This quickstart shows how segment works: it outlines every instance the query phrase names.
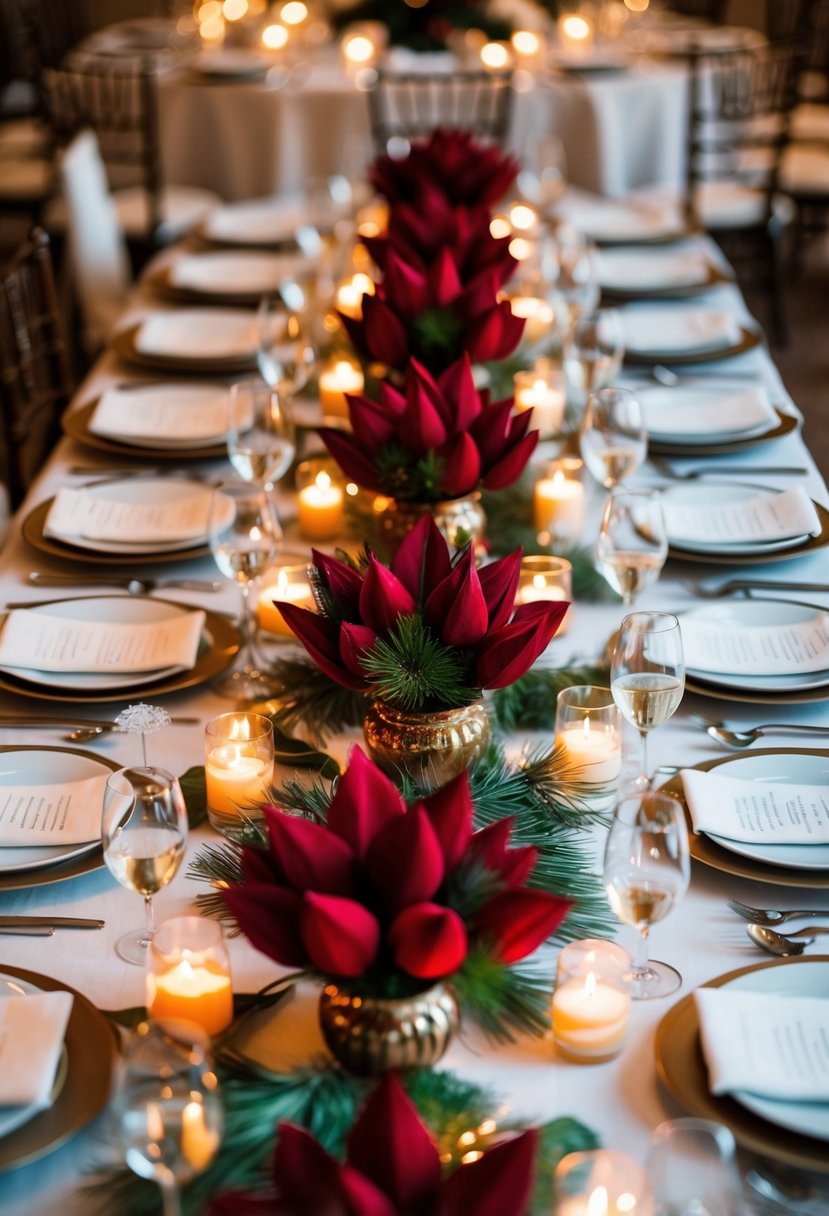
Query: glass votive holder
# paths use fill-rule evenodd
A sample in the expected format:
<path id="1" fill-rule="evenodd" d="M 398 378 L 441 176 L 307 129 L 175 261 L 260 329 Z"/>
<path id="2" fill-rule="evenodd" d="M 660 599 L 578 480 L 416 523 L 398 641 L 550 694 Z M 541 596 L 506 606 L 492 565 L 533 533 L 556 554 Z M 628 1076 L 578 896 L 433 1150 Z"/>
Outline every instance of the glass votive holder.
<path id="1" fill-rule="evenodd" d="M 521 340 L 523 346 L 530 349 L 538 347 L 556 338 L 559 315 L 553 303 L 542 296 L 522 293 L 509 296 L 510 307 L 514 316 L 522 318 L 525 322 Z M 525 257 L 530 256 L 532 248 L 528 247 Z M 510 249 L 512 253 L 512 243 Z"/>
<path id="2" fill-rule="evenodd" d="M 236 711 L 219 715 L 205 726 L 205 766 L 206 796 L 209 822 L 214 829 L 232 838 L 242 835 L 248 822 L 261 820 L 261 807 L 273 778 L 274 752 L 273 724 L 268 717 L 252 712 Z"/>
<path id="3" fill-rule="evenodd" d="M 373 295 L 375 291 L 375 285 L 373 279 L 363 271 L 357 271 L 351 275 L 341 280 L 337 285 L 335 299 L 335 306 L 339 312 L 353 319 L 358 320 L 362 319 L 363 295 Z"/>
<path id="4" fill-rule="evenodd" d="M 620 1052 L 626 1038 L 631 1001 L 629 986 L 631 961 L 627 951 L 615 943 L 599 939 L 586 939 L 566 945 L 558 956 L 556 985 L 552 1000 L 552 1018 L 553 1038 L 559 1053 L 572 1060 L 587 1063 L 598 1063 L 612 1058 Z"/>
<path id="5" fill-rule="evenodd" d="M 360 363 L 344 352 L 338 352 L 330 357 L 323 365 L 319 373 L 318 386 L 320 404 L 324 423 L 343 426 L 349 424 L 349 415 L 346 394 L 360 395 L 365 387 L 365 379 Z"/>
<path id="6" fill-rule="evenodd" d="M 170 919 L 161 924 L 152 938 L 148 955 L 146 983 L 146 1005 L 149 1016 L 156 1021 L 184 1021 L 196 1024 L 212 1037 L 223 1030 L 233 1021 L 233 997 L 229 958 L 220 923 L 195 916 L 183 916 Z"/>
<path id="7" fill-rule="evenodd" d="M 572 597 L 572 564 L 565 559 L 547 555 L 528 555 L 521 559 L 516 601 L 519 605 L 537 601 L 570 601 Z M 565 615 L 555 635 L 560 637 L 569 627 L 572 607 Z"/>
<path id="8" fill-rule="evenodd" d="M 301 607 L 314 610 L 314 600 L 309 579 L 309 568 L 306 562 L 271 566 L 262 577 L 256 612 L 257 624 L 262 633 L 280 641 L 294 641 L 295 637 L 275 601 L 286 601 Z"/>
<path id="9" fill-rule="evenodd" d="M 566 388 L 563 370 L 550 360 L 543 358 L 537 360 L 531 369 L 515 373 L 514 379 L 514 399 L 517 413 L 533 409 L 531 427 L 538 430 L 541 440 L 557 437 L 563 431 L 566 401 Z"/>
<path id="10" fill-rule="evenodd" d="M 645 1172 L 631 1157 L 608 1149 L 568 1154 L 557 1165 L 554 1176 L 555 1216 L 652 1216 L 653 1209 L 650 1185 Z"/>
<path id="11" fill-rule="evenodd" d="M 555 741 L 563 747 L 567 760 L 573 769 L 572 779 L 589 787 L 585 798 L 594 809 L 600 809 L 603 804 L 612 804 L 622 768 L 622 724 L 620 712 L 614 701 L 609 687 L 578 685 L 561 690 L 557 697 L 555 732 Z"/>
<path id="12" fill-rule="evenodd" d="M 299 530 L 308 539 L 320 541 L 334 539 L 343 533 L 345 497 L 345 479 L 338 465 L 329 457 L 319 456 L 303 461 L 297 466 L 295 480 L 297 495 L 297 514 Z"/>
<path id="13" fill-rule="evenodd" d="M 561 457 L 542 466 L 534 486 L 533 500 L 534 524 L 539 534 L 539 539 L 546 543 L 570 547 L 581 543 L 585 523 L 586 499 L 583 481 L 583 462 L 577 457 Z"/>

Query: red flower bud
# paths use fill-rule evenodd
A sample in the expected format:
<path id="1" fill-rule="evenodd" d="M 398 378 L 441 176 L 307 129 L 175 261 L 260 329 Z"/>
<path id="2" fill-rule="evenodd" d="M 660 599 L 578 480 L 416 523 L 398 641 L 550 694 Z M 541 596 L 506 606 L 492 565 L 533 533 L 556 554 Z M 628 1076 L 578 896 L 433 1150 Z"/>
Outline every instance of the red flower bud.
<path id="1" fill-rule="evenodd" d="M 400 544 L 391 565 L 391 570 L 418 604 L 422 604 L 437 584 L 451 572 L 451 566 L 448 545 L 431 516 L 424 515 Z"/>
<path id="2" fill-rule="evenodd" d="M 353 888 L 354 854 L 347 843 L 321 825 L 288 814 L 278 810 L 268 810 L 266 814 L 270 848 L 287 885 L 300 893 L 309 889 L 330 894 L 351 895 Z"/>
<path id="3" fill-rule="evenodd" d="M 346 841 L 358 857 L 364 858 L 374 837 L 391 819 L 405 815 L 406 804 L 392 781 L 373 764 L 358 746 L 350 751 L 348 767 L 339 780 L 329 808 L 327 820 L 328 828 Z"/>
<path id="4" fill-rule="evenodd" d="M 309 959 L 318 970 L 326 974 L 350 978 L 362 976 L 375 960 L 380 939 L 380 926 L 375 916 L 362 905 L 354 900 L 331 895 L 319 895 L 309 890 L 303 897 L 300 914 L 300 934 Z"/>
<path id="5" fill-rule="evenodd" d="M 223 894 L 226 905 L 237 921 L 241 930 L 255 948 L 282 965 L 303 967 L 308 964 L 308 956 L 299 932 L 300 896 L 290 890 L 270 884 L 250 883 L 240 887 L 230 887 Z"/>
<path id="6" fill-rule="evenodd" d="M 452 974 L 461 966 L 467 955 L 468 947 L 466 928 L 460 917 L 450 908 L 430 902 L 411 904 L 397 916 L 387 932 L 387 940 L 393 950 L 395 964 L 406 973 L 419 979 L 433 980 Z"/>
<path id="7" fill-rule="evenodd" d="M 522 605 L 517 609 L 511 622 L 489 634 L 480 649 L 476 667 L 475 682 L 478 687 L 491 689 L 507 686 L 514 682 L 530 668 L 552 639 L 569 606 L 567 601 L 546 604 L 541 602 Z"/>
<path id="8" fill-rule="evenodd" d="M 409 1213 L 433 1211 L 440 1183 L 440 1159 L 431 1136 L 420 1120 L 416 1110 L 395 1073 L 387 1071 L 368 1097 L 347 1138 L 347 1159 L 350 1164 L 375 1183 L 393 1201 L 396 1211 Z"/>
<path id="9" fill-rule="evenodd" d="M 404 815 L 391 819 L 376 835 L 369 848 L 366 859 L 368 872 L 374 886 L 383 897 L 387 908 L 393 912 L 408 905 L 432 898 L 444 877 L 443 853 L 434 829 L 423 806 L 415 803 Z"/>
<path id="10" fill-rule="evenodd" d="M 443 1189 L 443 1207 L 440 1216 L 466 1216 L 474 1212 L 476 1216 L 522 1216 L 528 1210 L 533 1180 L 533 1169 L 539 1136 L 535 1129 L 530 1129 L 511 1139 L 501 1142 L 486 1151 L 484 1155 L 468 1165 L 461 1165 L 448 1179 Z"/>
<path id="11" fill-rule="evenodd" d="M 445 874 L 451 874 L 463 857 L 472 838 L 473 806 L 468 774 L 464 772 L 423 800 L 423 805 L 430 819 L 443 853 Z"/>
<path id="12" fill-rule="evenodd" d="M 403 585 L 390 570 L 372 556 L 363 579 L 363 585 L 360 596 L 360 611 L 363 622 L 378 633 L 393 629 L 401 615 L 409 615 L 415 611 L 415 601 Z"/>
<path id="13" fill-rule="evenodd" d="M 534 890 L 520 889 L 501 892 L 492 897 L 478 914 L 475 924 L 475 936 L 488 945 L 495 957 L 505 964 L 516 962 L 530 954 L 558 928 L 572 905 L 572 901 Z"/>

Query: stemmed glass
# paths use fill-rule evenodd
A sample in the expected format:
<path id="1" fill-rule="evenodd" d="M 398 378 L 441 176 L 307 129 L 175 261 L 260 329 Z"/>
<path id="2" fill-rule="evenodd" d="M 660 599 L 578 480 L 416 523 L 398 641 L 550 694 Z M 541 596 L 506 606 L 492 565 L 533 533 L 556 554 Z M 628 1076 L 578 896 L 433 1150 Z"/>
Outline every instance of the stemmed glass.
<path id="1" fill-rule="evenodd" d="M 207 1035 L 190 1022 L 141 1023 L 127 1051 L 111 1111 L 115 1135 L 129 1168 L 138 1176 L 156 1181 L 161 1191 L 163 1216 L 181 1216 L 179 1187 L 207 1168 L 221 1143 L 224 1120 L 218 1082 L 207 1048 Z"/>
<path id="2" fill-rule="evenodd" d="M 641 1000 L 668 995 L 680 986 L 682 978 L 678 971 L 667 964 L 649 960 L 648 939 L 650 927 L 665 917 L 687 889 L 690 873 L 688 834 L 682 807 L 677 800 L 662 793 L 647 791 L 624 795 L 618 806 L 607 840 L 604 863 L 604 884 L 610 905 L 620 920 L 637 928 L 639 936 L 630 978 L 632 999 Z"/>
<path id="3" fill-rule="evenodd" d="M 638 730 L 640 737 L 640 773 L 635 782 L 640 790 L 649 788 L 649 773 L 647 753 L 647 736 L 649 731 L 663 724 L 673 715 L 682 700 L 685 684 L 685 663 L 679 622 L 673 614 L 661 612 L 636 612 L 625 617 L 621 624 L 611 663 L 611 689 L 613 698 L 624 717 Z"/>
<path id="4" fill-rule="evenodd" d="M 153 767 L 123 768 L 110 775 L 106 783 L 102 819 L 102 843 L 104 860 L 109 870 L 121 885 L 144 896 L 146 924 L 144 929 L 131 932 L 121 937 L 116 945 L 116 953 L 127 963 L 145 965 L 148 946 L 154 932 L 153 895 L 173 879 L 182 862 L 188 830 L 186 807 L 178 780 L 166 770 Z"/>
<path id="5" fill-rule="evenodd" d="M 595 479 L 607 489 L 611 489 L 640 468 L 647 454 L 647 438 L 641 406 L 637 397 L 628 389 L 609 387 L 590 394 L 581 423 L 579 440 L 581 453 L 587 467 Z"/>
<path id="6" fill-rule="evenodd" d="M 618 489 L 609 496 L 604 509 L 596 549 L 598 566 L 611 587 L 619 593 L 627 606 L 631 606 L 640 592 L 656 581 L 666 561 L 668 549 L 667 537 L 660 497 L 657 491 L 636 492 Z"/>
<path id="7" fill-rule="evenodd" d="M 662 1122 L 653 1133 L 647 1164 L 655 1207 L 653 1216 L 737 1216 L 742 1210 L 742 1188 L 736 1160 L 736 1147 L 733 1135 L 724 1125 L 705 1119 L 686 1117 Z"/>
<path id="8" fill-rule="evenodd" d="M 272 490 L 275 483 L 287 472 L 296 453 L 296 439 L 294 421 L 286 399 L 262 381 L 251 380 L 234 384 L 231 388 L 230 401 L 230 425 L 228 433 L 228 454 L 232 465 L 241 478 L 268 491 Z"/>
<path id="9" fill-rule="evenodd" d="M 308 320 L 308 303 L 303 288 L 297 283 L 283 284 L 279 296 L 263 296 L 258 309 L 258 332 L 257 365 L 263 380 L 280 398 L 285 406 L 306 384 L 315 361 L 315 353 Z"/>
<path id="10" fill-rule="evenodd" d="M 253 645 L 253 614 L 250 592 L 255 581 L 268 568 L 276 554 L 282 538 L 281 528 L 266 491 L 242 482 L 230 482 L 219 487 L 213 492 L 209 521 L 209 536 L 211 551 L 219 569 L 226 578 L 235 580 L 241 587 L 243 600 L 240 624 L 242 640 L 239 657 L 233 670 L 214 685 L 221 694 L 233 698 L 239 703 L 251 703 L 268 697 L 272 691 L 270 683 L 259 668 Z"/>
<path id="11" fill-rule="evenodd" d="M 571 225 L 563 224 L 556 229 L 555 236 L 557 250 L 558 272 L 556 286 L 557 291 L 566 303 L 571 323 L 582 312 L 592 311 L 597 307 L 600 297 L 598 254 L 596 246 L 586 240 L 578 230 Z"/>
<path id="12" fill-rule="evenodd" d="M 578 312 L 572 323 L 570 331 L 564 345 L 564 369 L 569 383 L 583 405 L 590 393 L 609 385 L 619 372 L 624 354 L 624 331 L 621 315 L 615 308 Z M 557 289 L 562 292 L 562 285 L 559 279 Z"/>

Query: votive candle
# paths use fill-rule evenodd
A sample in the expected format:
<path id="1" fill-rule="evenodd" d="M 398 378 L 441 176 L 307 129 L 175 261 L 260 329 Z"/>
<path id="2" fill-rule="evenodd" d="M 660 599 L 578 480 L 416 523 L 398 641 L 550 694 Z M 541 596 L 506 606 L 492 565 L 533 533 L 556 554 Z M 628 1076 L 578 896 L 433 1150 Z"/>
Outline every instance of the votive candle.
<path id="1" fill-rule="evenodd" d="M 256 713 L 237 712 L 221 715 L 206 725 L 205 732 L 205 766 L 206 798 L 210 823 L 217 830 L 227 833 L 242 828 L 245 818 L 254 818 L 263 801 L 266 788 L 272 781 L 274 756 L 273 727 L 269 719 Z"/>
<path id="2" fill-rule="evenodd" d="M 342 488 L 334 483 L 329 473 L 323 470 L 317 473 L 312 483 L 299 490 L 297 498 L 298 521 L 300 530 L 308 539 L 319 540 L 331 539 L 339 535 L 342 530 L 344 507 L 344 497 Z"/>
<path id="3" fill-rule="evenodd" d="M 567 1154 L 557 1165 L 554 1176 L 555 1216 L 650 1216 L 653 1210 L 651 1190 L 647 1174 L 634 1160 L 621 1153 L 609 1149 Z"/>
<path id="4" fill-rule="evenodd" d="M 519 605 L 541 600 L 554 601 L 570 601 L 572 594 L 572 564 L 565 559 L 546 555 L 528 555 L 521 560 L 516 600 Z M 558 628 L 556 636 L 562 635 L 569 627 L 571 611 L 569 609 Z"/>
<path id="5" fill-rule="evenodd" d="M 574 458 L 564 458 L 550 463 L 534 485 L 534 516 L 536 528 L 540 531 L 548 532 L 558 540 L 575 543 L 581 539 L 585 520 L 585 492 L 581 480 L 582 462 Z"/>
<path id="6" fill-rule="evenodd" d="M 586 939 L 564 947 L 559 955 L 556 986 L 552 1002 L 553 1037 L 559 1051 L 569 1058 L 581 1062 L 599 1062 L 611 1058 L 620 1051 L 626 1037 L 631 1001 L 627 980 L 630 970 L 630 960 L 626 951 L 614 943 L 598 939 Z"/>
<path id="7" fill-rule="evenodd" d="M 265 584 L 259 595 L 256 611 L 258 625 L 264 631 L 280 638 L 293 639 L 294 635 L 274 600 L 288 601 L 301 607 L 313 608 L 314 602 L 309 580 L 307 565 L 285 565 L 267 572 L 263 580 Z"/>
<path id="8" fill-rule="evenodd" d="M 560 433 L 563 427 L 566 397 L 562 374 L 558 376 L 553 372 L 540 367 L 518 372 L 514 375 L 514 393 L 515 407 L 518 412 L 533 409 L 531 427 L 539 431 L 541 438 L 548 438 Z"/>
<path id="9" fill-rule="evenodd" d="M 363 391 L 365 382 L 362 370 L 352 359 L 338 357 L 327 362 L 319 376 L 319 396 L 323 415 L 333 417 L 349 419 L 346 393 L 359 394 Z"/>
<path id="10" fill-rule="evenodd" d="M 151 1017 L 157 1020 L 183 1020 L 197 1024 L 209 1035 L 219 1034 L 233 1019 L 233 999 L 229 960 L 224 944 L 220 925 L 202 918 L 184 916 L 163 922 L 153 937 L 148 961 L 147 984 L 147 1008 Z"/>

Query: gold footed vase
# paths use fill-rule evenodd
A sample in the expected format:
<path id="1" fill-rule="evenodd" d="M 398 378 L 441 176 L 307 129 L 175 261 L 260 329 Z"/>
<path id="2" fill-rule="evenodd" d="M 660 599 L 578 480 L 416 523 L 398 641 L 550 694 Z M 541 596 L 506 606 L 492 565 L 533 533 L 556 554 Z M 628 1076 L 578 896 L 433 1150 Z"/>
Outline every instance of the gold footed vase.
<path id="1" fill-rule="evenodd" d="M 376 699 L 367 711 L 363 726 L 364 737 L 369 757 L 391 777 L 404 771 L 418 786 L 435 791 L 463 772 L 486 751 L 490 738 L 490 721 L 482 698 L 467 706 L 444 711 L 408 712 L 395 709 Z"/>
<path id="2" fill-rule="evenodd" d="M 319 1021 L 324 1038 L 334 1057 L 350 1072 L 364 1076 L 376 1076 L 388 1070 L 433 1066 L 443 1056 L 459 1024 L 459 1006 L 452 990 L 442 982 L 411 997 L 397 999 L 359 996 L 350 992 L 344 985 L 330 983 L 320 992 Z"/>
<path id="3" fill-rule="evenodd" d="M 476 491 L 464 497 L 437 503 L 410 503 L 379 495 L 366 495 L 363 510 L 371 524 L 371 529 L 382 543 L 383 548 L 393 555 L 403 540 L 424 515 L 430 515 L 449 545 L 460 549 L 470 540 L 478 547 L 485 537 L 487 520 L 480 502 L 480 493 Z"/>

